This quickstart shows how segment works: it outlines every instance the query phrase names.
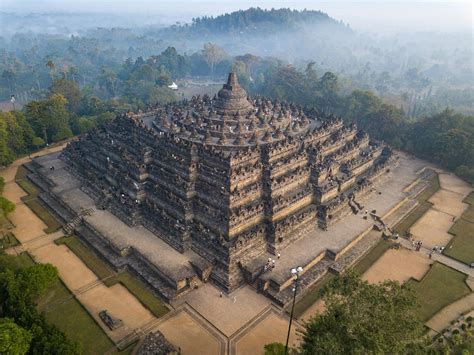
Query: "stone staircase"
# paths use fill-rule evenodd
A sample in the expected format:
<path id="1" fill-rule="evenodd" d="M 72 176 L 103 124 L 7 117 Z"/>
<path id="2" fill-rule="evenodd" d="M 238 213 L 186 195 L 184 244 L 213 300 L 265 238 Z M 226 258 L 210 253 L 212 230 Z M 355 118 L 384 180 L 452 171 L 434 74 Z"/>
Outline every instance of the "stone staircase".
<path id="1" fill-rule="evenodd" d="M 84 216 L 90 216 L 94 212 L 94 208 L 90 208 L 83 211 L 72 220 L 65 225 L 64 230 L 66 234 L 70 234 L 82 223 Z"/>

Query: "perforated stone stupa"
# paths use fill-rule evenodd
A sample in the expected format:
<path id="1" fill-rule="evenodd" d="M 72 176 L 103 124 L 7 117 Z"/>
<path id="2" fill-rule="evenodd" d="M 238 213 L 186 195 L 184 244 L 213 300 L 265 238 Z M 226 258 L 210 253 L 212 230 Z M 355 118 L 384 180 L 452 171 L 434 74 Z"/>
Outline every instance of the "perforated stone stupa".
<path id="1" fill-rule="evenodd" d="M 264 265 L 268 255 L 277 255 L 309 230 L 330 228 L 330 224 L 357 208 L 356 197 L 369 189 L 373 181 L 385 171 L 390 153 L 389 149 L 369 140 L 368 136 L 353 126 L 344 126 L 340 119 L 325 115 L 315 116 L 295 105 L 261 97 L 249 98 L 245 90 L 239 85 L 235 74 L 230 73 L 227 82 L 215 97 L 204 96 L 154 108 L 145 112 L 118 115 L 109 125 L 98 128 L 69 145 L 62 155 L 75 175 L 79 175 L 99 207 L 107 209 L 130 225 L 142 225 L 180 252 L 192 250 L 208 263 L 206 276 L 229 292 L 246 282 L 253 283 L 264 270 Z"/>

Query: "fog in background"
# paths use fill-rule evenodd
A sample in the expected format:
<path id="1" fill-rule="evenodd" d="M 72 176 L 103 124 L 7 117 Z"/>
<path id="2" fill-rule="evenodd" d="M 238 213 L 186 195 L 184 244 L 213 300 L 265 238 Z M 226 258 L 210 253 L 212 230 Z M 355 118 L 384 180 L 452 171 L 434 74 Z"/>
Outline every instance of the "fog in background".
<path id="1" fill-rule="evenodd" d="M 342 0 L 329 1 L 247 1 L 220 0 L 216 1 L 179 0 L 172 1 L 140 0 L 133 1 L 121 0 L 78 0 L 74 1 L 54 0 L 0 0 L 0 8 L 1 12 L 15 12 L 23 14 L 34 13 L 76 13 L 103 14 L 103 21 L 98 22 L 96 26 L 110 26 L 131 27 L 143 25 L 167 25 L 177 22 L 190 22 L 193 17 L 216 15 L 251 7 L 272 8 L 288 7 L 294 9 L 309 9 L 320 10 L 327 13 L 334 18 L 348 24 L 355 30 L 394 34 L 398 32 L 427 31 L 451 33 L 456 32 L 472 33 L 473 27 L 473 7 L 472 2 L 451 1 L 447 2 L 435 1 L 367 1 L 363 2 Z M 81 28 L 81 23 L 73 21 L 69 23 L 76 30 Z M 53 24 L 46 20 L 44 30 L 51 29 Z M 1 32 L 8 31 L 6 22 L 2 21 Z M 94 27 L 94 24 L 86 22 L 82 27 Z M 24 28 L 29 24 L 25 23 Z"/>

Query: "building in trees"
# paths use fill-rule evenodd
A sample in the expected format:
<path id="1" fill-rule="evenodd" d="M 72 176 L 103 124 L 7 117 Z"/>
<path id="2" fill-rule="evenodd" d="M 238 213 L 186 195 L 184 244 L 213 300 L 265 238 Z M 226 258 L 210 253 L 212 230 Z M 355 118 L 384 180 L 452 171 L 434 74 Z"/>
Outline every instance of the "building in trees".
<path id="1" fill-rule="evenodd" d="M 289 263 L 294 256 L 289 248 L 298 240 L 318 229 L 322 234 L 337 220 L 362 208 L 357 200 L 371 189 L 373 182 L 386 172 L 392 156 L 390 148 L 372 141 L 354 126 L 344 126 L 340 119 L 333 117 L 308 117 L 304 109 L 294 105 L 261 97 L 249 98 L 232 72 L 227 82 L 215 97 L 203 96 L 179 103 L 163 105 L 142 113 L 120 115 L 109 124 L 96 129 L 68 146 L 62 153 L 63 164 L 67 164 L 67 169 L 38 169 L 39 173 L 56 174 L 60 171 L 80 178 L 83 190 L 94 200 L 95 208 L 108 210 L 128 225 L 144 227 L 154 235 L 155 244 L 165 241 L 176 256 L 169 261 L 183 260 L 191 266 L 184 268 L 182 263 L 168 273 L 167 266 L 155 264 L 141 254 L 133 252 L 140 247 L 129 245 L 120 250 L 107 249 L 108 240 L 101 235 L 90 238 L 91 230 L 81 234 L 114 264 L 115 257 L 136 257 L 137 271 L 144 278 L 153 273 L 159 276 L 160 282 L 148 281 L 169 299 L 209 278 L 224 290 L 231 291 L 246 283 L 251 283 L 281 303 L 287 302 L 290 275 L 281 266 L 281 279 L 273 278 L 280 272 L 272 259 L 278 259 L 278 263 Z M 48 199 L 53 207 L 65 202 L 51 203 L 53 199 L 58 200 L 58 194 L 50 193 Z M 318 264 L 323 259 L 317 254 L 308 269 Z M 49 164 L 38 159 L 36 166 Z M 327 258 L 335 260 L 335 256 L 328 252 Z"/>

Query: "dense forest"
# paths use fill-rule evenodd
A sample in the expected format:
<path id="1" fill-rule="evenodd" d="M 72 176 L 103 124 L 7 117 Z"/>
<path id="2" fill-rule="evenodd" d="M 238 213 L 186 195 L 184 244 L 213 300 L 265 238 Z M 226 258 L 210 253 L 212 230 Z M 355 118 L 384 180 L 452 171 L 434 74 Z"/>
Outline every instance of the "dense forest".
<path id="1" fill-rule="evenodd" d="M 81 88 L 87 85 L 94 89 L 109 72 L 117 74 L 125 61 L 153 57 L 171 47 L 195 64 L 187 72 L 179 74 L 185 77 L 199 75 L 223 77 L 224 72 L 217 67 L 229 67 L 228 58 L 248 53 L 264 59 L 276 58 L 303 70 L 312 61 L 319 72 L 331 71 L 339 76 L 343 90 L 349 92 L 357 88 L 372 91 L 386 100 L 403 107 L 408 116 L 417 117 L 435 113 L 448 106 L 467 114 L 474 113 L 472 102 L 474 97 L 471 36 L 467 34 L 445 34 L 421 33 L 378 36 L 353 31 L 346 25 L 319 11 L 296 11 L 287 9 L 269 10 L 252 8 L 215 17 L 200 17 L 187 24 L 179 23 L 171 26 L 149 25 L 149 17 L 142 17 L 142 26 L 138 25 L 138 19 L 126 21 L 118 15 L 113 23 L 113 16 L 104 16 L 102 23 L 96 16 L 72 14 L 69 29 L 63 16 L 43 14 L 16 16 L 2 13 L 1 17 L 11 30 L 2 31 L 0 39 L 0 72 L 1 86 L 0 99 L 7 100 L 14 90 L 19 99 L 28 100 L 39 97 L 38 92 L 46 90 L 52 73 L 65 73 L 80 82 Z M 213 51 L 218 56 L 210 61 L 198 60 L 203 48 L 207 43 L 213 43 L 221 51 Z M 93 19 L 103 27 L 92 27 Z M 82 31 L 78 25 L 81 19 L 84 23 Z M 44 66 L 50 60 L 55 67 Z"/>
<path id="2" fill-rule="evenodd" d="M 453 41 L 451 36 L 441 34 L 433 47 L 433 38 L 425 34 L 410 39 L 396 38 L 392 43 L 382 39 L 372 42 L 320 11 L 266 10 L 252 8 L 215 17 L 194 18 L 191 24 L 178 24 L 164 28 L 157 26 L 126 28 L 89 28 L 80 33 L 68 35 L 22 31 L 0 38 L 0 100 L 4 101 L 2 108 L 17 110 L 1 114 L 0 129 L 0 164 L 5 165 L 17 157 L 40 147 L 83 132 L 110 119 L 118 112 L 138 109 L 179 99 L 178 95 L 167 87 L 173 81 L 200 78 L 222 81 L 228 71 L 234 70 L 245 88 L 252 94 L 261 94 L 294 102 L 311 111 L 333 112 L 349 122 L 355 122 L 375 138 L 387 141 L 394 146 L 435 162 L 474 182 L 473 119 L 474 90 L 472 84 L 471 53 L 468 46 L 462 48 L 463 38 Z M 275 55 L 269 36 L 278 35 L 281 50 L 288 51 L 287 41 L 306 44 L 308 25 L 314 35 L 310 47 L 323 38 L 325 43 L 313 60 L 305 60 L 307 53 L 300 52 L 298 60 L 292 63 Z M 234 53 L 249 38 L 260 43 L 255 51 Z M 321 62 L 319 55 L 331 56 L 333 68 Z M 360 53 L 360 41 L 365 41 L 364 53 Z M 10 95 L 15 95 L 16 103 L 9 103 Z M 347 45 L 339 54 L 342 44 Z"/>

